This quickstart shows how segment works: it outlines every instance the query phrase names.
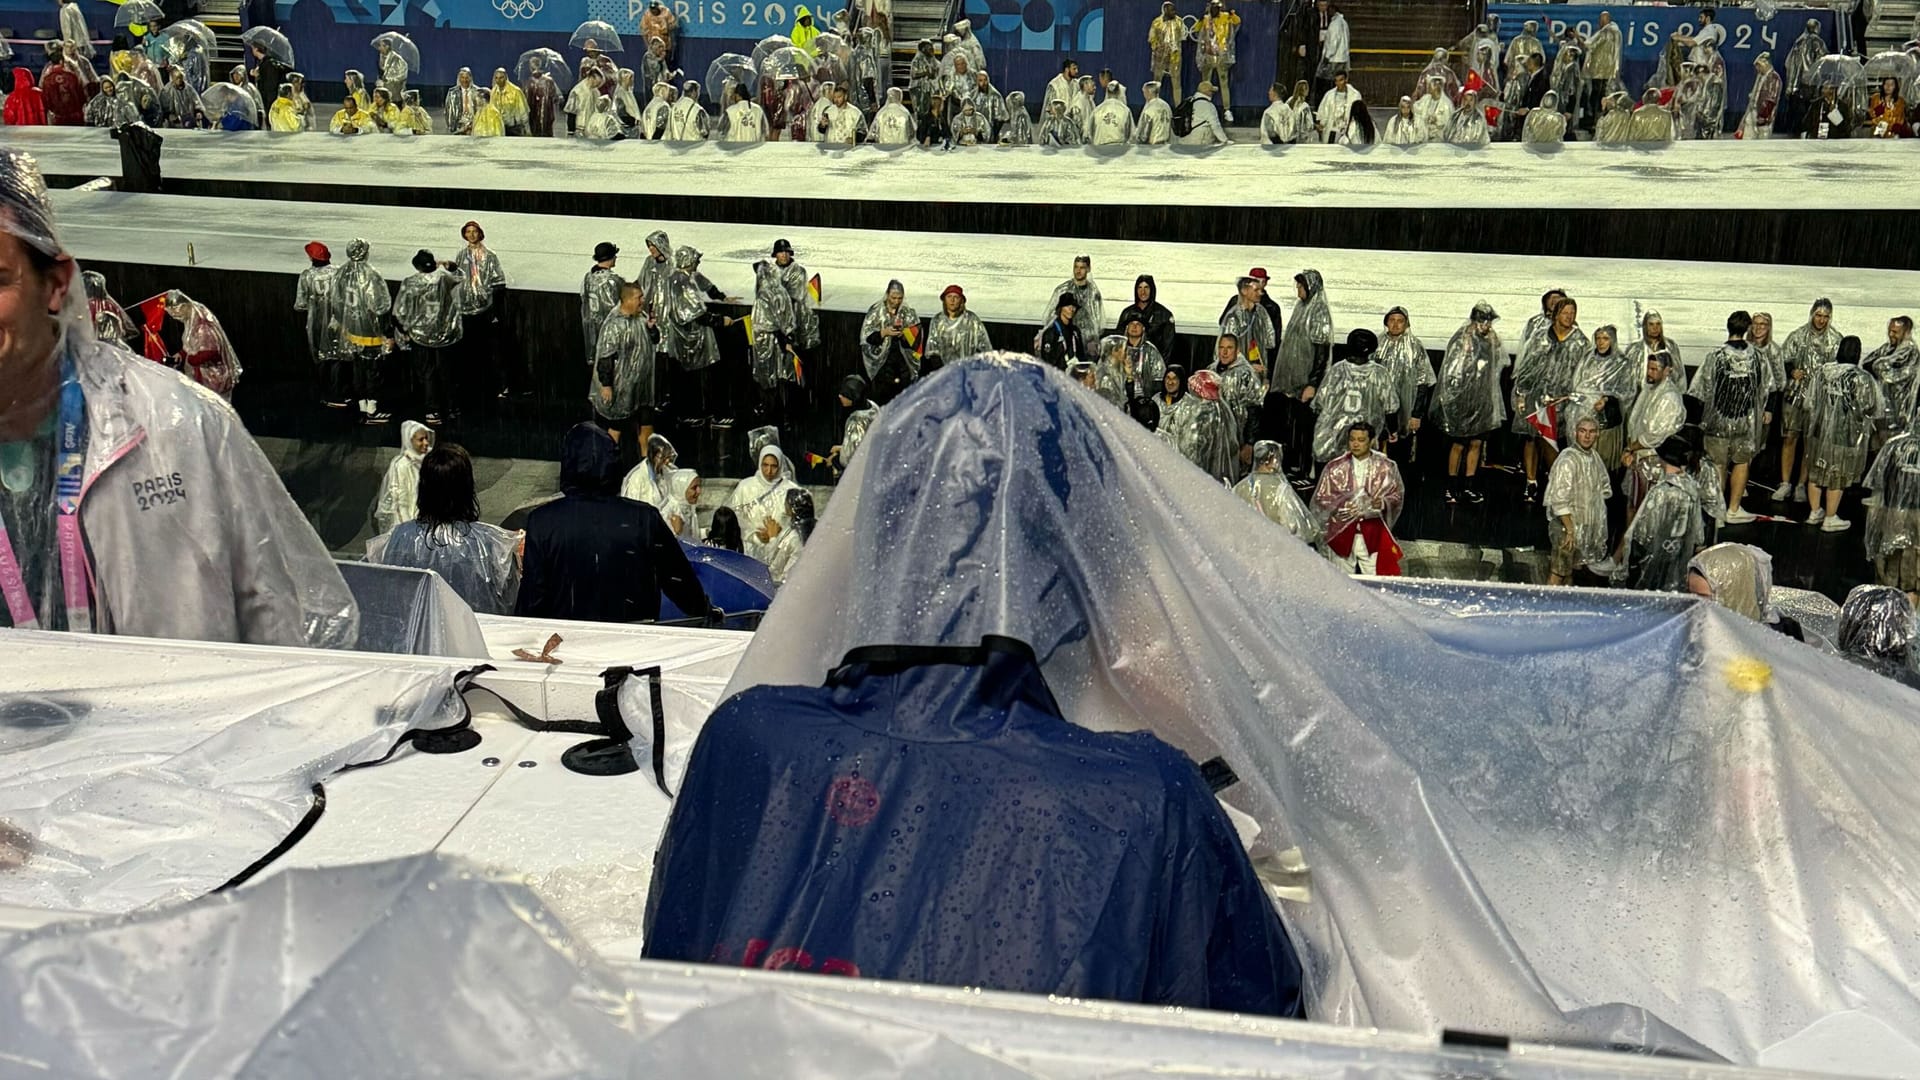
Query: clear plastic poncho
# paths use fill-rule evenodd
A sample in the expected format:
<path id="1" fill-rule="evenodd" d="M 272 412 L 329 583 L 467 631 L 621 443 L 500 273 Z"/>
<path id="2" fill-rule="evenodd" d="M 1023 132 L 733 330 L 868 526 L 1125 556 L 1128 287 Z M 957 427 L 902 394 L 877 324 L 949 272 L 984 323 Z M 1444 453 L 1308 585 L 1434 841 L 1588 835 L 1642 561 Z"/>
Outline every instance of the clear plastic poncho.
<path id="1" fill-rule="evenodd" d="M 1592 346 L 1584 332 L 1576 325 L 1563 340 L 1556 337 L 1551 323 L 1529 337 L 1522 347 L 1514 364 L 1514 389 L 1516 394 L 1525 397 L 1528 407 L 1536 406 L 1541 398 L 1561 398 L 1571 393 L 1575 376 L 1592 353 Z"/>
<path id="2" fill-rule="evenodd" d="M 1614 348 L 1604 356 L 1595 351 L 1588 353 L 1575 374 L 1572 398 L 1562 406 L 1560 414 L 1565 432 L 1571 433 L 1581 419 L 1593 417 L 1603 429 L 1622 426 L 1645 379 L 1646 364 L 1629 350 L 1620 348 L 1616 339 Z M 1603 398 L 1617 404 L 1617 415 L 1609 424 L 1608 410 L 1602 406 Z"/>
<path id="3" fill-rule="evenodd" d="M 1804 409 L 1807 398 L 1808 382 L 1813 371 L 1836 358 L 1844 334 L 1830 320 L 1825 330 L 1816 330 L 1811 317 L 1811 310 L 1821 310 L 1821 304 L 1817 302 L 1810 311 L 1810 319 L 1790 334 L 1782 345 L 1781 356 L 1787 377 L 1783 399 L 1787 410 Z M 1794 379 L 1791 375 L 1804 370 L 1808 378 Z M 1831 316 L 1831 305 L 1825 307 Z"/>
<path id="4" fill-rule="evenodd" d="M 1543 97 L 1541 104 L 1529 111 L 1523 126 L 1521 141 L 1529 143 L 1559 143 L 1565 140 L 1566 118 L 1558 109 L 1558 95 L 1550 90 Z"/>
<path id="5" fill-rule="evenodd" d="M 1678 432 L 1685 423 L 1687 413 L 1681 382 L 1682 377 L 1678 370 L 1670 369 L 1660 382 L 1643 381 L 1627 414 L 1626 434 L 1629 442 L 1638 444 L 1650 454 L 1665 440 Z"/>
<path id="6" fill-rule="evenodd" d="M 453 522 L 431 526 L 412 518 L 367 541 L 366 558 L 369 563 L 431 570 L 447 583 L 476 614 L 513 615 L 520 584 L 519 535 L 482 522 Z"/>
<path id="7" fill-rule="evenodd" d="M 647 234 L 645 241 L 650 249 L 643 253 L 636 281 L 641 286 L 647 309 L 659 319 L 665 319 L 668 303 L 667 287 L 673 271 L 673 248 L 669 235 L 663 230 L 655 230 Z M 660 253 L 659 259 L 653 256 L 654 249 Z"/>
<path id="8" fill-rule="evenodd" d="M 582 330 L 586 356 L 589 362 L 593 361 L 600 331 L 607 317 L 618 304 L 622 280 L 617 272 L 610 269 L 602 270 L 597 268 L 588 272 L 583 278 L 580 294 Z"/>
<path id="9" fill-rule="evenodd" d="M 1676 127 L 1673 111 L 1658 103 L 1656 91 L 1649 91 L 1642 103 L 1633 111 L 1631 123 L 1628 128 L 1629 141 L 1634 143 L 1661 144 L 1673 142 L 1676 136 Z"/>
<path id="10" fill-rule="evenodd" d="M 999 129 L 997 140 L 1001 145 L 1031 145 L 1035 142 L 1032 120 L 1026 108 L 1024 91 L 1012 91 L 1006 96 L 1007 120 Z"/>
<path id="11" fill-rule="evenodd" d="M 1458 438 L 1479 437 L 1497 429 L 1507 418 L 1501 387 L 1501 378 L 1509 363 L 1504 345 L 1495 329 L 1483 337 L 1478 334 L 1472 321 L 1467 321 L 1457 330 L 1450 340 L 1443 355 L 1432 398 L 1432 413 L 1445 434 Z"/>
<path id="12" fill-rule="evenodd" d="M 1434 366 L 1422 340 L 1410 329 L 1397 337 L 1385 332 L 1380 337 L 1374 361 L 1388 370 L 1394 386 L 1397 403 L 1397 430 L 1405 430 L 1422 388 L 1434 386 L 1437 380 Z M 1404 316 L 1404 309 L 1394 308 Z"/>
<path id="13" fill-rule="evenodd" d="M 1816 369 L 1809 380 L 1807 442 L 1806 450 L 1809 480 L 1824 487 L 1845 488 L 1858 481 L 1866 467 L 1877 422 L 1887 416 L 1888 409 L 1881 386 L 1874 376 L 1859 365 L 1831 362 Z"/>
<path id="14" fill-rule="evenodd" d="M 437 439 L 431 428 L 417 421 L 407 420 L 400 425 L 400 441 L 401 453 L 390 461 L 372 511 L 372 518 L 379 533 L 389 532 L 402 522 L 412 520 L 418 513 L 418 491 L 423 460 Z M 426 435 L 428 451 L 416 450 L 414 441 L 416 435 Z"/>
<path id="15" fill-rule="evenodd" d="M 1347 452 L 1347 436 L 1352 425 L 1363 421 L 1372 425 L 1378 438 L 1387 428 L 1387 417 L 1399 410 L 1400 404 L 1393 371 L 1382 364 L 1364 358 L 1341 360 L 1332 365 L 1310 404 L 1317 415 L 1313 440 L 1313 454 L 1316 462 L 1324 463 Z"/>
<path id="16" fill-rule="evenodd" d="M 864 371 L 869 381 L 876 380 L 887 365 L 890 351 L 897 348 L 903 354 L 909 381 L 917 379 L 920 371 L 920 355 L 904 337 L 880 337 L 877 345 L 872 339 L 887 327 L 911 328 L 917 334 L 921 329 L 920 318 L 914 308 L 903 299 L 899 307 L 890 312 L 884 295 L 868 309 L 860 328 L 860 345 Z"/>
<path id="17" fill-rule="evenodd" d="M 741 529 L 745 554 L 764 562 L 770 561 L 776 541 L 761 541 L 757 534 L 768 519 L 779 525 L 782 533 L 790 527 L 787 493 L 799 489 L 793 478 L 794 471 L 790 461 L 777 445 L 768 444 L 754 456 L 754 473 L 738 482 L 725 505 L 733 511 Z M 770 481 L 761 472 L 761 464 L 769 454 L 778 460 L 779 466 L 776 477 Z"/>
<path id="18" fill-rule="evenodd" d="M 638 408 L 656 404 L 656 347 L 643 313 L 627 316 L 615 309 L 602 325 L 588 392 L 589 404 L 599 415 L 611 420 L 622 420 L 632 416 Z M 602 394 L 602 387 L 612 388 L 611 399 Z M 608 374 L 611 381 L 601 381 Z"/>
<path id="19" fill-rule="evenodd" d="M 1651 487 L 1628 528 L 1623 543 L 1622 571 L 1628 573 L 1630 587 L 1644 590 L 1682 592 L 1689 563 L 1704 540 L 1703 503 L 1699 479 L 1685 472 L 1668 473 L 1663 470 L 1660 479 Z"/>
<path id="20" fill-rule="evenodd" d="M 1293 308 L 1277 351 L 1277 360 L 1269 367 L 1269 387 L 1290 395 L 1298 394 L 1312 379 L 1317 357 L 1329 347 L 1332 337 L 1331 317 L 1321 274 L 1312 268 L 1301 272 L 1308 295 Z"/>
<path id="21" fill-rule="evenodd" d="M 343 347 L 349 350 L 363 345 L 376 344 L 384 337 L 386 321 L 392 301 L 386 282 L 379 272 L 369 265 L 370 245 L 363 238 L 349 241 L 346 251 L 348 261 L 333 278 L 333 303 Z"/>
<path id="22" fill-rule="evenodd" d="M 1882 387 L 1886 408 L 1894 423 L 1904 428 L 1912 425 L 1916 406 L 1916 393 L 1920 391 L 1920 350 L 1909 336 L 1899 344 L 1883 343 L 1863 358 L 1859 366 L 1875 375 Z"/>
<path id="23" fill-rule="evenodd" d="M 708 281 L 698 268 L 702 256 L 695 248 L 683 245 L 674 252 L 675 269 L 667 282 L 665 294 L 665 321 L 671 325 L 673 354 L 683 368 L 690 371 L 704 369 L 719 361 L 718 346 L 713 328 L 708 321 Z"/>
<path id="24" fill-rule="evenodd" d="M 1772 369 L 1753 348 L 1723 345 L 1707 353 L 1695 374 L 1687 395 L 1701 402 L 1700 426 L 1705 436 L 1728 439 L 1731 448 L 1737 452 L 1754 453 L 1764 444 L 1766 427 L 1763 417 L 1769 396 L 1780 388 L 1774 385 Z"/>
<path id="25" fill-rule="evenodd" d="M 1596 121 L 1595 142 L 1599 144 L 1615 145 L 1629 143 L 1632 139 L 1633 109 L 1630 97 L 1623 91 L 1614 91 L 1606 97 L 1604 110 Z"/>
<path id="26" fill-rule="evenodd" d="M 1920 550 L 1920 434 L 1904 432 L 1888 439 L 1865 476 L 1864 483 L 1876 496 L 1876 502 L 1866 508 L 1865 553 L 1869 559 L 1883 560 Z M 1882 583 L 1896 584 L 1885 579 L 1883 574 Z"/>
<path id="27" fill-rule="evenodd" d="M 798 375 L 789 349 L 797 345 L 797 316 L 793 298 L 778 272 L 779 268 L 769 260 L 755 264 L 755 298 L 752 310 L 751 372 L 756 384 L 764 389 L 771 389 L 781 381 L 796 382 Z"/>
<path id="28" fill-rule="evenodd" d="M 697 509 L 690 500 L 689 494 L 692 484 L 699 479 L 699 474 L 693 469 L 677 468 L 668 472 L 665 496 L 659 508 L 662 519 L 666 522 L 676 537 L 689 544 L 700 543 L 701 535 Z M 673 528 L 676 518 L 680 527 Z"/>
<path id="29" fill-rule="evenodd" d="M 904 146 L 912 144 L 915 138 L 915 126 L 913 114 L 903 105 L 903 96 L 899 87 L 890 87 L 887 92 L 887 102 L 875 116 L 871 126 L 873 142 L 882 146 Z"/>
<path id="30" fill-rule="evenodd" d="M 1491 140 L 1491 133 L 1483 111 L 1475 95 L 1470 92 L 1462 96 L 1460 107 L 1454 112 L 1445 132 L 1445 143 L 1458 146 L 1487 146 Z"/>
<path id="31" fill-rule="evenodd" d="M 1530 56 L 1537 56 L 1546 61 L 1544 46 L 1538 35 L 1539 25 L 1534 19 L 1523 22 L 1523 29 L 1509 42 L 1505 59 L 1505 69 L 1509 79 L 1526 80 L 1526 59 Z"/>
<path id="32" fill-rule="evenodd" d="M 172 290 L 165 294 L 166 315 L 182 324 L 182 351 L 186 359 L 184 373 L 197 383 L 230 400 L 243 371 L 240 361 L 218 319 L 205 305 L 193 300 L 180 290 Z"/>
<path id="33" fill-rule="evenodd" d="M 1261 512 L 1268 520 L 1282 527 L 1307 545 L 1317 544 L 1323 538 L 1320 523 L 1308 510 L 1293 489 L 1282 469 L 1281 448 L 1277 442 L 1263 440 L 1253 445 L 1253 471 L 1234 486 L 1234 493 Z"/>
<path id="34" fill-rule="evenodd" d="M 1461 87 L 1460 79 L 1453 69 L 1448 49 L 1443 47 L 1435 49 L 1431 60 L 1421 71 L 1409 96 L 1416 99 L 1428 93 L 1429 80 L 1438 78 L 1441 82 L 1446 96 L 1450 99 L 1457 97 Z"/>
<path id="35" fill-rule="evenodd" d="M 1556 547 L 1567 542 L 1568 530 L 1561 518 L 1566 517 L 1572 521 L 1571 544 L 1582 566 L 1595 567 L 1605 562 L 1609 554 L 1609 527 L 1607 502 L 1613 493 L 1609 462 L 1604 461 L 1596 450 L 1583 450 L 1571 444 L 1561 450 L 1551 467 L 1541 501 L 1546 517 L 1550 544 Z"/>
<path id="36" fill-rule="evenodd" d="M 1158 437 L 1188 461 L 1216 480 L 1228 480 L 1236 473 L 1240 424 L 1231 407 L 1221 399 L 1218 377 L 1208 369 L 1194 373 L 1188 382 L 1188 392 L 1169 407 L 1163 407 L 1157 431 Z"/>
<path id="37" fill-rule="evenodd" d="M 992 351 L 992 346 L 985 326 L 978 316 L 964 309 L 958 315 L 949 316 L 943 307 L 929 319 L 924 355 L 947 361 L 957 360 Z"/>
<path id="38" fill-rule="evenodd" d="M 395 324 L 413 344 L 431 348 L 443 348 L 460 341 L 463 327 L 458 296 L 461 286 L 460 276 L 437 265 L 431 272 L 412 274 L 402 281 L 393 302 L 392 312 Z"/>

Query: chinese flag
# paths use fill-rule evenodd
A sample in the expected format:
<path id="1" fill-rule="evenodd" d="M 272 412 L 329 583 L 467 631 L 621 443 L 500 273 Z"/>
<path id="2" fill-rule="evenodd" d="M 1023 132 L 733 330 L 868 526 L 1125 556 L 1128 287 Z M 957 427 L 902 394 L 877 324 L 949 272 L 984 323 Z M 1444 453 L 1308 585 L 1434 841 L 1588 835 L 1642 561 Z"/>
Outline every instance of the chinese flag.
<path id="1" fill-rule="evenodd" d="M 1383 526 L 1382 531 L 1384 543 L 1377 555 L 1376 572 L 1378 576 L 1402 576 L 1402 568 L 1403 550 L 1392 533 Z"/>
<path id="2" fill-rule="evenodd" d="M 807 287 L 810 298 L 817 305 L 822 299 L 822 284 L 820 275 L 816 273 L 809 279 Z"/>

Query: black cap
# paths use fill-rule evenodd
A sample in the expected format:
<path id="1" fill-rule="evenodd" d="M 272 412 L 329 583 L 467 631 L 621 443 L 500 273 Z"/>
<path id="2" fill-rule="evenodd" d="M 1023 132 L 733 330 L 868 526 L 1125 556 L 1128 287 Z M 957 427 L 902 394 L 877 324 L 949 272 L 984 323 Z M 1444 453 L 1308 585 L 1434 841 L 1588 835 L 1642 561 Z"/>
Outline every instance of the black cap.
<path id="1" fill-rule="evenodd" d="M 421 248 L 412 259 L 412 264 L 417 271 L 424 273 L 431 271 L 436 266 L 436 260 L 430 251 Z"/>
<path id="2" fill-rule="evenodd" d="M 604 262 L 615 258 L 619 252 L 619 248 L 611 242 L 601 242 L 596 245 L 593 254 L 594 262 Z"/>
<path id="3" fill-rule="evenodd" d="M 1068 306 L 1073 306 L 1077 311 L 1080 305 L 1080 303 L 1075 295 L 1070 291 L 1063 293 L 1056 302 L 1056 314 L 1061 310 Z"/>
<path id="4" fill-rule="evenodd" d="M 793 254 L 793 248 L 790 242 L 784 238 L 780 238 L 774 242 L 771 253 L 777 255 L 783 252 Z"/>
<path id="5" fill-rule="evenodd" d="M 1144 326 L 1146 322 L 1142 313 L 1137 310 L 1129 310 L 1122 319 L 1121 324 L 1122 328 L 1127 325 L 1138 323 Z"/>

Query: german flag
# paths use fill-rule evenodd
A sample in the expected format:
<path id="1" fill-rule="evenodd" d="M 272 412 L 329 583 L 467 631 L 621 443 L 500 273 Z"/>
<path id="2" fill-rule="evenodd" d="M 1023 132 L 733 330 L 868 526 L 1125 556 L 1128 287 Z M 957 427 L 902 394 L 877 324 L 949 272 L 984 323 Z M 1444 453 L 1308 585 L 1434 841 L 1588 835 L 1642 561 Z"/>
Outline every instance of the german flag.
<path id="1" fill-rule="evenodd" d="M 917 359 L 924 357 L 924 347 L 919 325 L 915 323 L 902 329 L 902 336 Z"/>
<path id="2" fill-rule="evenodd" d="M 820 275 L 816 272 L 808 281 L 807 288 L 810 299 L 816 306 L 822 299 L 822 284 Z"/>

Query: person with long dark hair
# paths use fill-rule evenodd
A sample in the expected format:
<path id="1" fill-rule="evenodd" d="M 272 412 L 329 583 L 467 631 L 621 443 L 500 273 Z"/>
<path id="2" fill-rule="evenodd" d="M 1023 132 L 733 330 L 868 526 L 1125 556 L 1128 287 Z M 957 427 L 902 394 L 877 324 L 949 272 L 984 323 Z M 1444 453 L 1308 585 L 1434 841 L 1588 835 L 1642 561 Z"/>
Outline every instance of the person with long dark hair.
<path id="1" fill-rule="evenodd" d="M 418 514 L 367 542 L 368 563 L 433 570 L 478 614 L 511 614 L 520 589 L 521 571 L 518 549 L 522 536 L 480 521 L 471 457 L 458 444 L 444 444 L 429 451 L 419 465 Z"/>
<path id="2" fill-rule="evenodd" d="M 721 506 L 714 511 L 706 536 L 706 545 L 744 554 L 744 539 L 737 516 L 731 507 Z"/>
<path id="3" fill-rule="evenodd" d="M 798 560 L 805 544 L 810 537 L 816 522 L 815 508 L 811 493 L 804 488 L 795 487 L 788 490 L 786 496 L 788 526 L 778 532 L 768 563 L 772 580 L 777 584 L 782 584 L 787 580 Z"/>

